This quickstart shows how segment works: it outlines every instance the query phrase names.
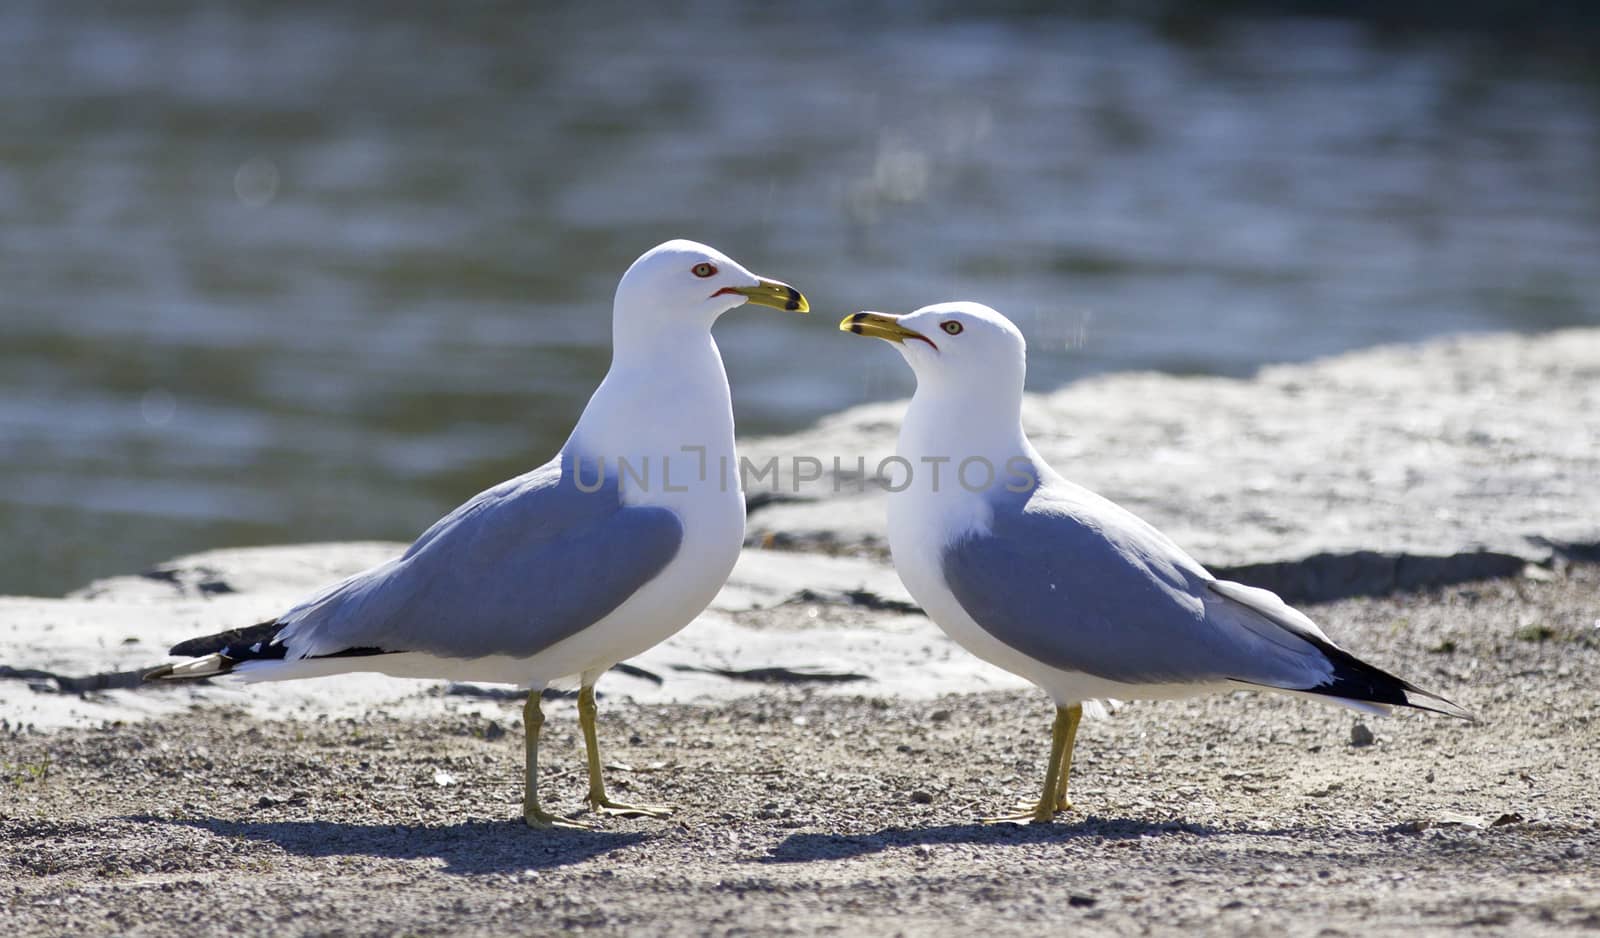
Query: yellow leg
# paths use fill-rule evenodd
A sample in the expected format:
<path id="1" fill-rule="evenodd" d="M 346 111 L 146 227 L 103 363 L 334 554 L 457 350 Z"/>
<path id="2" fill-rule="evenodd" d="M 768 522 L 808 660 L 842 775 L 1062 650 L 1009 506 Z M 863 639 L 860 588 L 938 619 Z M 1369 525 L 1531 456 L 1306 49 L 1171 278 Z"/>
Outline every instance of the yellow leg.
<path id="1" fill-rule="evenodd" d="M 563 828 L 589 829 L 589 825 L 550 814 L 540 807 L 537 795 L 537 757 L 539 738 L 544 720 L 541 703 L 541 690 L 535 689 L 530 691 L 524 710 L 525 746 L 525 774 L 524 821 L 530 827 L 540 829 Z"/>
<path id="2" fill-rule="evenodd" d="M 1081 703 L 1066 707 L 1058 707 L 1052 731 L 1052 744 L 1041 797 L 1037 803 L 1019 805 L 1016 813 L 983 819 L 988 823 L 1010 822 L 1015 823 L 1050 823 L 1058 811 L 1070 810 L 1071 805 L 1067 798 L 1067 782 L 1076 732 L 1082 713 Z"/>
<path id="3" fill-rule="evenodd" d="M 673 809 L 665 805 L 631 805 L 613 801 L 607 797 L 603 780 L 602 764 L 598 748 L 596 723 L 597 707 L 592 684 L 581 687 L 578 705 L 580 722 L 586 745 L 590 785 L 587 800 L 592 809 L 597 813 L 627 817 L 665 817 L 671 814 Z"/>
<path id="4" fill-rule="evenodd" d="M 1075 704 L 1066 709 L 1067 715 L 1066 737 L 1061 752 L 1061 763 L 1058 775 L 1058 795 L 1056 799 L 1056 808 L 1058 812 L 1072 810 L 1072 804 L 1068 797 L 1068 787 L 1076 734 L 1082 714 L 1082 704 Z"/>

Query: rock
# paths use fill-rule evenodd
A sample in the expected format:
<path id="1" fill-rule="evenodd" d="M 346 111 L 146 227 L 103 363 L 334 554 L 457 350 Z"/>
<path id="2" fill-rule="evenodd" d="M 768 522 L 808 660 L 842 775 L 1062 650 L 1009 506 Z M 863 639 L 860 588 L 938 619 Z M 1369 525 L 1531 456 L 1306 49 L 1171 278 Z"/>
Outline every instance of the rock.
<path id="1" fill-rule="evenodd" d="M 1028 395 L 1023 416 L 1033 442 L 1057 470 L 1128 507 L 1162 529 L 1219 574 L 1276 590 L 1292 600 L 1322 600 L 1516 574 L 1563 557 L 1600 558 L 1600 451 L 1582 442 L 1600 438 L 1600 328 L 1535 335 L 1476 336 L 1361 351 L 1320 361 L 1271 367 L 1246 380 L 1134 373 L 1091 378 L 1051 393 Z M 884 490 L 873 478 L 893 451 L 904 401 L 856 407 L 791 436 L 741 441 L 742 453 L 754 464 L 778 469 L 749 487 L 784 496 L 756 503 L 748 522 L 751 543 L 834 554 L 884 555 Z M 801 456 L 821 460 L 824 479 L 796 488 L 792 468 Z"/>
<path id="2" fill-rule="evenodd" d="M 1375 741 L 1375 735 L 1365 723 L 1357 721 L 1352 727 L 1350 744 L 1355 747 L 1364 747 L 1372 745 Z"/>

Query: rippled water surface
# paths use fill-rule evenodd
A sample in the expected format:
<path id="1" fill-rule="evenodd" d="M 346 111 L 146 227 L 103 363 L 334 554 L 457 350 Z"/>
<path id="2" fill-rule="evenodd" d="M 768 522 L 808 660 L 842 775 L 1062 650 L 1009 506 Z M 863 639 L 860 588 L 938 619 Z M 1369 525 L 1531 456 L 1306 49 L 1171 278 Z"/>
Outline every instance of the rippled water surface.
<path id="1" fill-rule="evenodd" d="M 407 538 L 473 491 L 545 460 L 560 443 L 607 362 L 610 290 L 639 252 L 670 236 L 697 237 L 807 291 L 813 317 L 739 310 L 718 326 L 743 434 L 784 431 L 851 404 L 907 393 L 909 380 L 888 350 L 835 333 L 837 317 L 860 308 L 900 310 L 947 298 L 981 298 L 1018 319 L 1032 343 L 1031 387 L 1045 390 L 1089 373 L 1138 367 L 1241 375 L 1264 363 L 1464 330 L 1547 328 L 1600 320 L 1600 85 L 1583 55 L 1439 30 L 1387 36 L 1359 24 L 1297 19 L 1234 19 L 1177 29 L 1146 21 L 943 17 L 910 4 L 868 15 L 859 4 L 817 3 L 791 15 L 715 4 L 576 5 L 565 15 L 483 5 L 118 5 L 15 4 L 0 9 L 0 592 L 47 594 L 206 546 L 320 539 Z"/>

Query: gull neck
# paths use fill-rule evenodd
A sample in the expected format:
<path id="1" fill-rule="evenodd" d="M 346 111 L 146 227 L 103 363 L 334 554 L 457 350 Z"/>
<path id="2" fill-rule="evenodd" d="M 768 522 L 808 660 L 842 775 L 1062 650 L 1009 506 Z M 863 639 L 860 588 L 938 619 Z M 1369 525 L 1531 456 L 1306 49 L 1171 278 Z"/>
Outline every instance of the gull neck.
<path id="1" fill-rule="evenodd" d="M 1031 451 L 1021 425 L 1021 395 L 1007 388 L 993 386 L 956 388 L 921 380 L 908 407 L 899 438 L 899 456 L 913 460 L 929 457 L 949 457 L 957 463 L 972 456 L 988 459 L 999 465 L 1015 456 L 1027 456 Z"/>

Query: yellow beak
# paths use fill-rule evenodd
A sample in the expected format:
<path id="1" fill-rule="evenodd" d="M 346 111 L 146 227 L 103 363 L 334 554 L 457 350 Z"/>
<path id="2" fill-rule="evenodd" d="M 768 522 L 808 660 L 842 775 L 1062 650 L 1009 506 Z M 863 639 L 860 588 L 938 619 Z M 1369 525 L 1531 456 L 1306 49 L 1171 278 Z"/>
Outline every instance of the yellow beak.
<path id="1" fill-rule="evenodd" d="M 795 312 L 806 313 L 810 311 L 809 303 L 801 293 L 791 286 L 782 282 L 762 278 L 756 286 L 725 288 L 724 292 L 730 292 L 744 296 L 749 304 Z"/>
<path id="2" fill-rule="evenodd" d="M 864 336 L 880 338 L 898 344 L 910 339 L 914 339 L 933 344 L 926 336 L 899 323 L 899 317 L 887 314 L 872 312 L 860 312 L 843 318 L 839 326 L 840 330 Z"/>

